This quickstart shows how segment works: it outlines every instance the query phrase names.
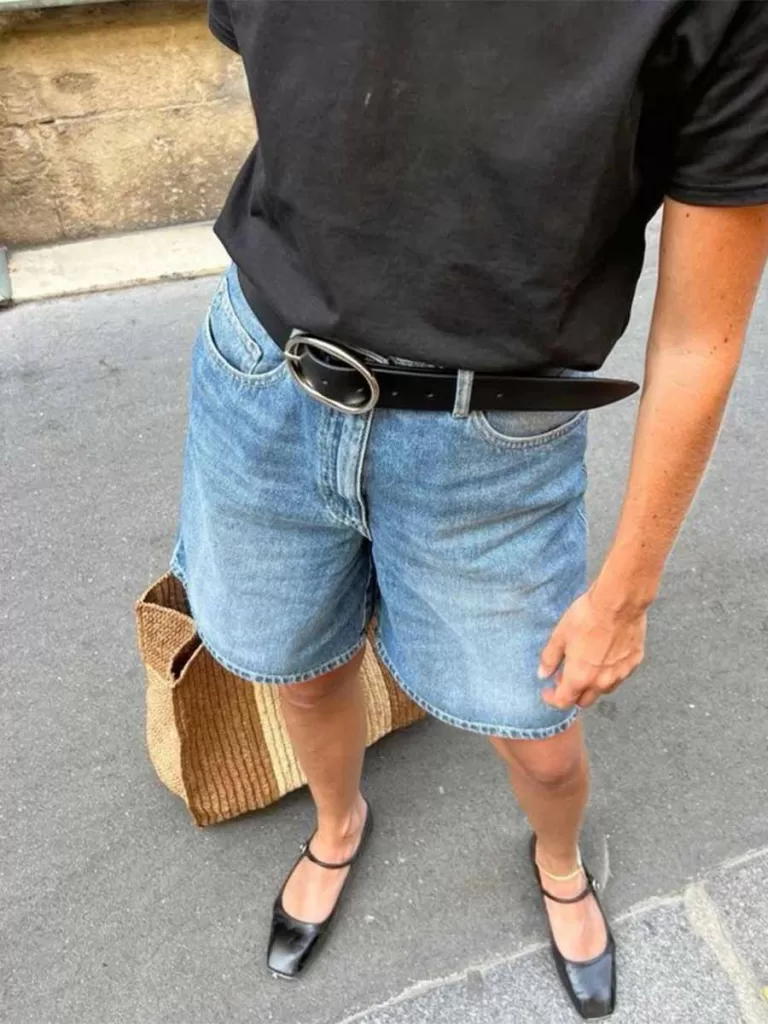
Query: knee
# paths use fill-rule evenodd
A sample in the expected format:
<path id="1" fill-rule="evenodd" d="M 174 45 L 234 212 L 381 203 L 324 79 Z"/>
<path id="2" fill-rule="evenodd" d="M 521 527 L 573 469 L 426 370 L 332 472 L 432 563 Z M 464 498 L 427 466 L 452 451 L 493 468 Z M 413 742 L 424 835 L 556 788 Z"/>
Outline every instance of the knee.
<path id="1" fill-rule="evenodd" d="M 282 703 L 298 711 L 304 711 L 317 709 L 337 697 L 342 689 L 350 682 L 350 673 L 346 667 L 305 682 L 289 684 L 281 688 L 280 695 Z"/>
<path id="2" fill-rule="evenodd" d="M 563 790 L 571 786 L 582 777 L 582 763 L 580 758 L 566 761 L 562 760 L 536 762 L 522 765 L 522 771 L 530 782 L 543 789 L 552 790 Z"/>
<path id="3" fill-rule="evenodd" d="M 582 746 L 566 750 L 548 749 L 545 743 L 527 748 L 519 746 L 527 741 L 509 741 L 493 739 L 492 743 L 497 752 L 508 765 L 511 771 L 537 787 L 549 790 L 561 790 L 581 780 L 586 769 L 586 760 Z"/>

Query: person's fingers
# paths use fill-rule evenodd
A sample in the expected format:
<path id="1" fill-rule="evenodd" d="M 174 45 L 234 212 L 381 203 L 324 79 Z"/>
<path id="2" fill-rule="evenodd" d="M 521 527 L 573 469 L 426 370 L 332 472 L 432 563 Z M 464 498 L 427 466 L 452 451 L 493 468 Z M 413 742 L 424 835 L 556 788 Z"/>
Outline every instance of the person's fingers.
<path id="1" fill-rule="evenodd" d="M 561 620 L 552 633 L 541 654 L 538 674 L 539 680 L 551 677 L 563 660 L 566 646 L 565 637 L 565 630 Z"/>
<path id="2" fill-rule="evenodd" d="M 640 660 L 626 659 L 618 665 L 602 669 L 590 685 L 586 687 L 577 702 L 579 706 L 584 709 L 592 706 L 603 696 L 609 695 L 616 691 L 623 682 L 629 677 L 638 665 Z"/>
<path id="3" fill-rule="evenodd" d="M 565 668 L 558 680 L 555 688 L 546 690 L 542 695 L 546 703 L 553 707 L 563 710 L 573 707 L 578 703 L 582 695 L 589 688 L 591 680 L 588 675 L 569 668 L 566 660 Z"/>
<path id="4" fill-rule="evenodd" d="M 578 699 L 577 704 L 581 709 L 586 709 L 594 705 L 602 695 L 600 690 L 593 688 L 588 688 L 582 693 Z"/>
<path id="5" fill-rule="evenodd" d="M 625 681 L 630 677 L 637 668 L 641 662 L 643 658 L 631 657 L 623 659 L 620 663 L 608 669 L 603 669 L 598 678 L 597 683 L 599 689 L 602 694 L 608 694 L 612 693 Z"/>
<path id="6" fill-rule="evenodd" d="M 549 689 L 542 692 L 542 699 L 551 706 L 559 710 L 567 710 L 573 707 L 578 703 L 583 691 L 580 689 L 576 689 L 561 687 Z"/>
<path id="7" fill-rule="evenodd" d="M 599 697 L 600 693 L 606 694 L 611 692 L 621 683 L 621 678 L 617 677 L 617 673 L 615 668 L 601 670 L 597 678 L 596 683 Z"/>

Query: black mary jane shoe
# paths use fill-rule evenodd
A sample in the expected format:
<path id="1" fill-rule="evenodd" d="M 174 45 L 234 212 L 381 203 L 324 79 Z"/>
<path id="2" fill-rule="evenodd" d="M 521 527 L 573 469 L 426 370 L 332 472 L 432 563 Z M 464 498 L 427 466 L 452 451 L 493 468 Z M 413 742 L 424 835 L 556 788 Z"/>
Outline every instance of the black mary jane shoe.
<path id="1" fill-rule="evenodd" d="M 572 961 L 565 958 L 557 947 L 552 929 L 549 924 L 551 949 L 557 971 L 563 986 L 577 1012 L 585 1019 L 595 1019 L 609 1016 L 614 1012 L 616 1000 L 616 949 L 615 942 L 604 911 L 597 894 L 597 884 L 588 870 L 584 868 L 587 883 L 581 893 L 571 898 L 557 897 L 546 890 L 542 882 L 541 873 L 536 861 L 536 836 L 531 839 L 531 858 L 536 879 L 542 896 L 561 904 L 575 904 L 593 895 L 603 917 L 607 936 L 606 946 L 603 952 L 589 961 Z"/>
<path id="2" fill-rule="evenodd" d="M 317 953 L 329 933 L 338 913 L 342 898 L 349 884 L 354 867 L 364 851 L 373 830 L 373 818 L 370 806 L 366 800 L 366 817 L 358 847 L 354 855 L 343 863 L 328 863 L 320 860 L 311 852 L 311 842 L 314 835 L 303 845 L 301 855 L 290 872 L 274 904 L 267 958 L 268 969 L 275 975 L 287 979 L 294 979 L 304 970 Z M 349 867 L 350 871 L 343 885 L 333 909 L 327 918 L 321 923 L 307 923 L 294 918 L 285 911 L 283 904 L 284 891 L 297 866 L 304 858 L 327 870 L 341 870 Z"/>

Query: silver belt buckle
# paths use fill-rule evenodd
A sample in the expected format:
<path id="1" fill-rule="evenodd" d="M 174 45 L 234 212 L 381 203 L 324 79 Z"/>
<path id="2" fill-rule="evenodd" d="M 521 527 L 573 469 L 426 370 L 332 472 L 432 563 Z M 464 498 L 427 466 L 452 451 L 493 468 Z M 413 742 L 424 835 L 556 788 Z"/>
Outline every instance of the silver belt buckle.
<path id="1" fill-rule="evenodd" d="M 312 397 L 335 410 L 355 415 L 363 415 L 373 410 L 377 405 L 380 395 L 380 387 L 374 375 L 362 362 L 349 352 L 334 343 L 295 331 L 285 345 L 284 354 L 288 364 L 288 369 L 295 382 Z M 297 350 L 302 346 L 313 347 L 336 358 L 358 372 L 371 390 L 368 398 L 362 405 L 350 406 L 322 394 L 302 375 L 300 366 L 301 358 Z"/>

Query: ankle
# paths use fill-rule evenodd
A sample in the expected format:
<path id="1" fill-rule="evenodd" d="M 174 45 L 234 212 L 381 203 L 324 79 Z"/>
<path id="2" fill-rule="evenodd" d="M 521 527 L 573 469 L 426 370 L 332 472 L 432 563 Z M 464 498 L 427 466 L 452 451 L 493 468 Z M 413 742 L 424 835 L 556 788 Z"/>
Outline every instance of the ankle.
<path id="1" fill-rule="evenodd" d="M 537 841 L 536 852 L 536 862 L 541 872 L 551 881 L 570 881 L 581 874 L 582 866 L 581 856 L 578 845 L 574 844 L 572 847 L 550 850 Z"/>
<path id="2" fill-rule="evenodd" d="M 325 846 L 342 849 L 358 841 L 364 825 L 366 813 L 366 805 L 362 795 L 358 794 L 355 802 L 350 809 L 337 815 L 322 814 L 318 813 L 318 825 L 315 837 L 316 841 Z"/>

